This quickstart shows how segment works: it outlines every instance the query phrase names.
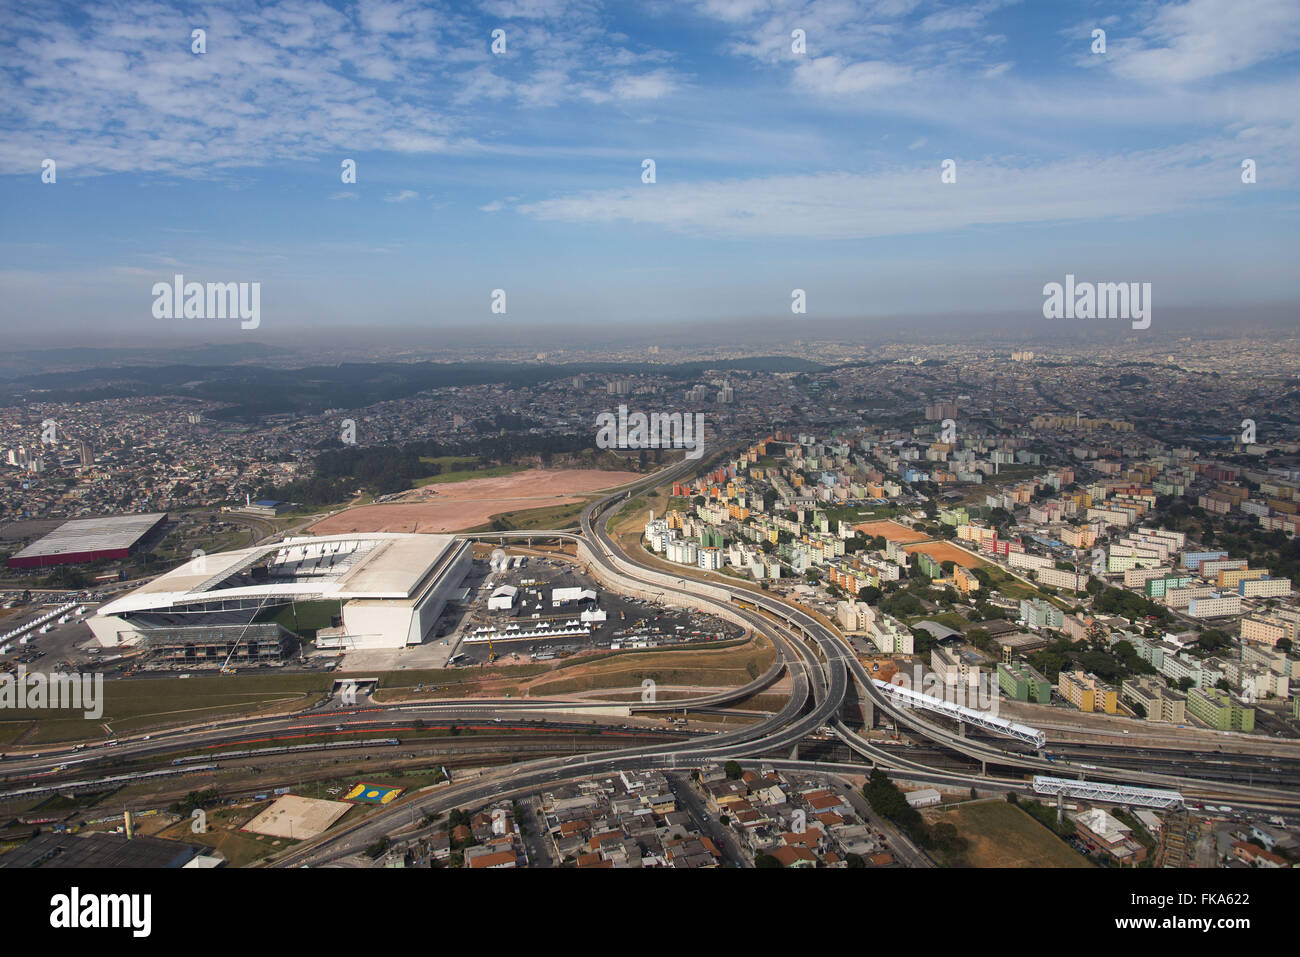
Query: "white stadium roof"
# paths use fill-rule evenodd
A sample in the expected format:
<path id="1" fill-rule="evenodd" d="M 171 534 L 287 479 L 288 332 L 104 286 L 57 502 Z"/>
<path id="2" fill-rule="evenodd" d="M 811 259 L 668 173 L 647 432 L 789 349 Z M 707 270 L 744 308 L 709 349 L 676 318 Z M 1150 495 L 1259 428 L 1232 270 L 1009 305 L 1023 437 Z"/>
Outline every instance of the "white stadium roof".
<path id="1" fill-rule="evenodd" d="M 448 556 L 457 540 L 451 535 L 384 533 L 355 533 L 330 536 L 292 538 L 276 543 L 195 558 L 129 594 L 99 608 L 98 615 L 105 616 L 141 611 L 160 610 L 181 605 L 247 598 L 412 600 L 430 572 Z M 250 570 L 257 565 L 268 566 L 269 576 L 254 579 Z"/>

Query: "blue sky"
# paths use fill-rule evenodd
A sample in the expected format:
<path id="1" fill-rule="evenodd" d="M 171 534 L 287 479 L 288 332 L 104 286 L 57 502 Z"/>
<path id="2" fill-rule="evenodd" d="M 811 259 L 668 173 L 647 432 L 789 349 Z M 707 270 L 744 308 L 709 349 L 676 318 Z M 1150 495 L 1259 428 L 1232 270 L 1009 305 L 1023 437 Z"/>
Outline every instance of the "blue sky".
<path id="1" fill-rule="evenodd" d="M 1162 306 L 1300 301 L 1297 255 L 1300 0 L 1187 0 L 1180 2 L 736 0 L 624 3 L 516 0 L 440 4 L 367 2 L 3 4 L 0 34 L 0 296 L 10 334 L 137 338 L 157 332 L 150 287 L 178 272 L 196 281 L 261 281 L 264 335 L 338 325 L 462 325 L 488 321 L 491 290 L 506 289 L 510 323 L 627 322 L 788 317 L 791 289 L 806 289 L 809 315 L 829 318 L 969 311 L 1039 312 L 1042 284 L 1064 278 L 1153 282 L 1157 321 Z M 357 161 L 357 184 L 340 182 L 342 159 Z M 206 54 L 191 53 L 192 29 L 206 29 Z M 1241 183 L 1242 159 L 1255 159 L 1258 182 Z M 657 183 L 641 183 L 642 159 L 655 159 Z M 43 159 L 57 162 L 57 183 L 41 183 Z M 957 182 L 940 182 L 943 160 L 956 161 Z M 506 53 L 491 52 L 494 29 L 505 30 Z M 1106 53 L 1091 52 L 1096 28 L 1106 30 Z M 792 51 L 793 30 L 805 31 L 806 53 Z"/>

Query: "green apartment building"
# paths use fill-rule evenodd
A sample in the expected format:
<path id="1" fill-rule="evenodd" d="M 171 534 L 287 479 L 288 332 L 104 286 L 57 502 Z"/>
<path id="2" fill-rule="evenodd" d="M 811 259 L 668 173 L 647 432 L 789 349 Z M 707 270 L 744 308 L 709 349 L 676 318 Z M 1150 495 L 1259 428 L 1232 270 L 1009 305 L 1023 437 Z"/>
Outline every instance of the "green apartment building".
<path id="1" fill-rule="evenodd" d="M 1192 688 L 1187 691 L 1186 712 L 1215 730 L 1251 732 L 1254 727 L 1254 709 L 1245 706 L 1230 696 L 1227 692 L 1214 688 Z"/>
<path id="2" fill-rule="evenodd" d="M 1013 700 L 1049 704 L 1051 700 L 1051 682 L 1029 665 L 1024 663 L 1014 665 L 1001 662 L 997 666 L 998 689 Z"/>
<path id="3" fill-rule="evenodd" d="M 1190 585 L 1194 580 L 1192 575 L 1170 575 L 1158 578 L 1148 579 L 1145 585 L 1146 598 L 1156 599 L 1165 597 L 1169 588 L 1181 588 Z"/>
<path id="4" fill-rule="evenodd" d="M 944 573 L 941 564 L 928 554 L 922 552 L 917 555 L 918 569 L 929 578 L 933 579 L 942 577 Z"/>
<path id="5" fill-rule="evenodd" d="M 954 527 L 958 527 L 970 523 L 968 511 L 963 507 L 950 508 L 940 509 L 938 513 L 938 518 L 942 524 Z"/>

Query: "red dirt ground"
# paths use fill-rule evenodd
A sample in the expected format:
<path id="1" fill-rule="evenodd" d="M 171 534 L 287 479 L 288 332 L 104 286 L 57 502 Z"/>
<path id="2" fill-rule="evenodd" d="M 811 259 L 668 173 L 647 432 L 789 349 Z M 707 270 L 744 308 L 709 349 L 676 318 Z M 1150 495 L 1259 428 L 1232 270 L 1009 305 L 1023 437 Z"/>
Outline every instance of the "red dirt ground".
<path id="1" fill-rule="evenodd" d="M 916 532 L 899 523 L 885 520 L 854 524 L 854 529 L 861 532 L 870 537 L 883 536 L 887 541 L 900 542 L 912 542 L 923 541 L 929 537 L 925 534 Z"/>
<path id="2" fill-rule="evenodd" d="M 960 549 L 946 542 L 930 542 L 904 546 L 904 551 L 910 554 L 925 552 L 937 561 L 941 562 L 951 560 L 956 564 L 969 569 L 986 566 L 989 562 L 975 558 Z"/>
<path id="3" fill-rule="evenodd" d="M 639 477 L 638 473 L 589 469 L 551 470 L 531 469 L 509 475 L 425 486 L 413 491 L 403 502 L 361 506 L 343 511 L 311 526 L 309 532 L 322 535 L 372 531 L 442 533 L 461 531 L 487 523 L 493 515 L 511 511 L 571 504 L 581 501 L 577 495 L 622 485 Z"/>

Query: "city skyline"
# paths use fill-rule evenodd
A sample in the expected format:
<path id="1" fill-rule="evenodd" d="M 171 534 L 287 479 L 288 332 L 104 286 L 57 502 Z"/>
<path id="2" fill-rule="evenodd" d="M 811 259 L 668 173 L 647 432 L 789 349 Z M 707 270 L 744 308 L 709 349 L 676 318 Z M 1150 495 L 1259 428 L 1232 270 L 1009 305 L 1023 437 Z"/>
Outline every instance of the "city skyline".
<path id="1" fill-rule="evenodd" d="M 907 927 L 991 869 L 1021 931 L 1262 930 L 1286 914 L 1273 870 L 1300 869 L 1300 177 L 1300 0 L 239 0 L 0 3 L 0 309 L 0 864 L 18 912 L 53 930 L 90 928 L 142 939 L 350 943 L 338 919 L 309 913 L 202 920 L 182 869 L 220 870 L 222 886 L 274 889 L 287 904 L 357 897 L 388 872 L 385 916 L 424 927 L 432 888 L 478 870 L 864 870 L 857 887 L 901 889 L 862 929 Z M 575 901 L 559 876 L 542 903 L 554 915 Z M 660 923 L 690 933 L 677 908 Z"/>

